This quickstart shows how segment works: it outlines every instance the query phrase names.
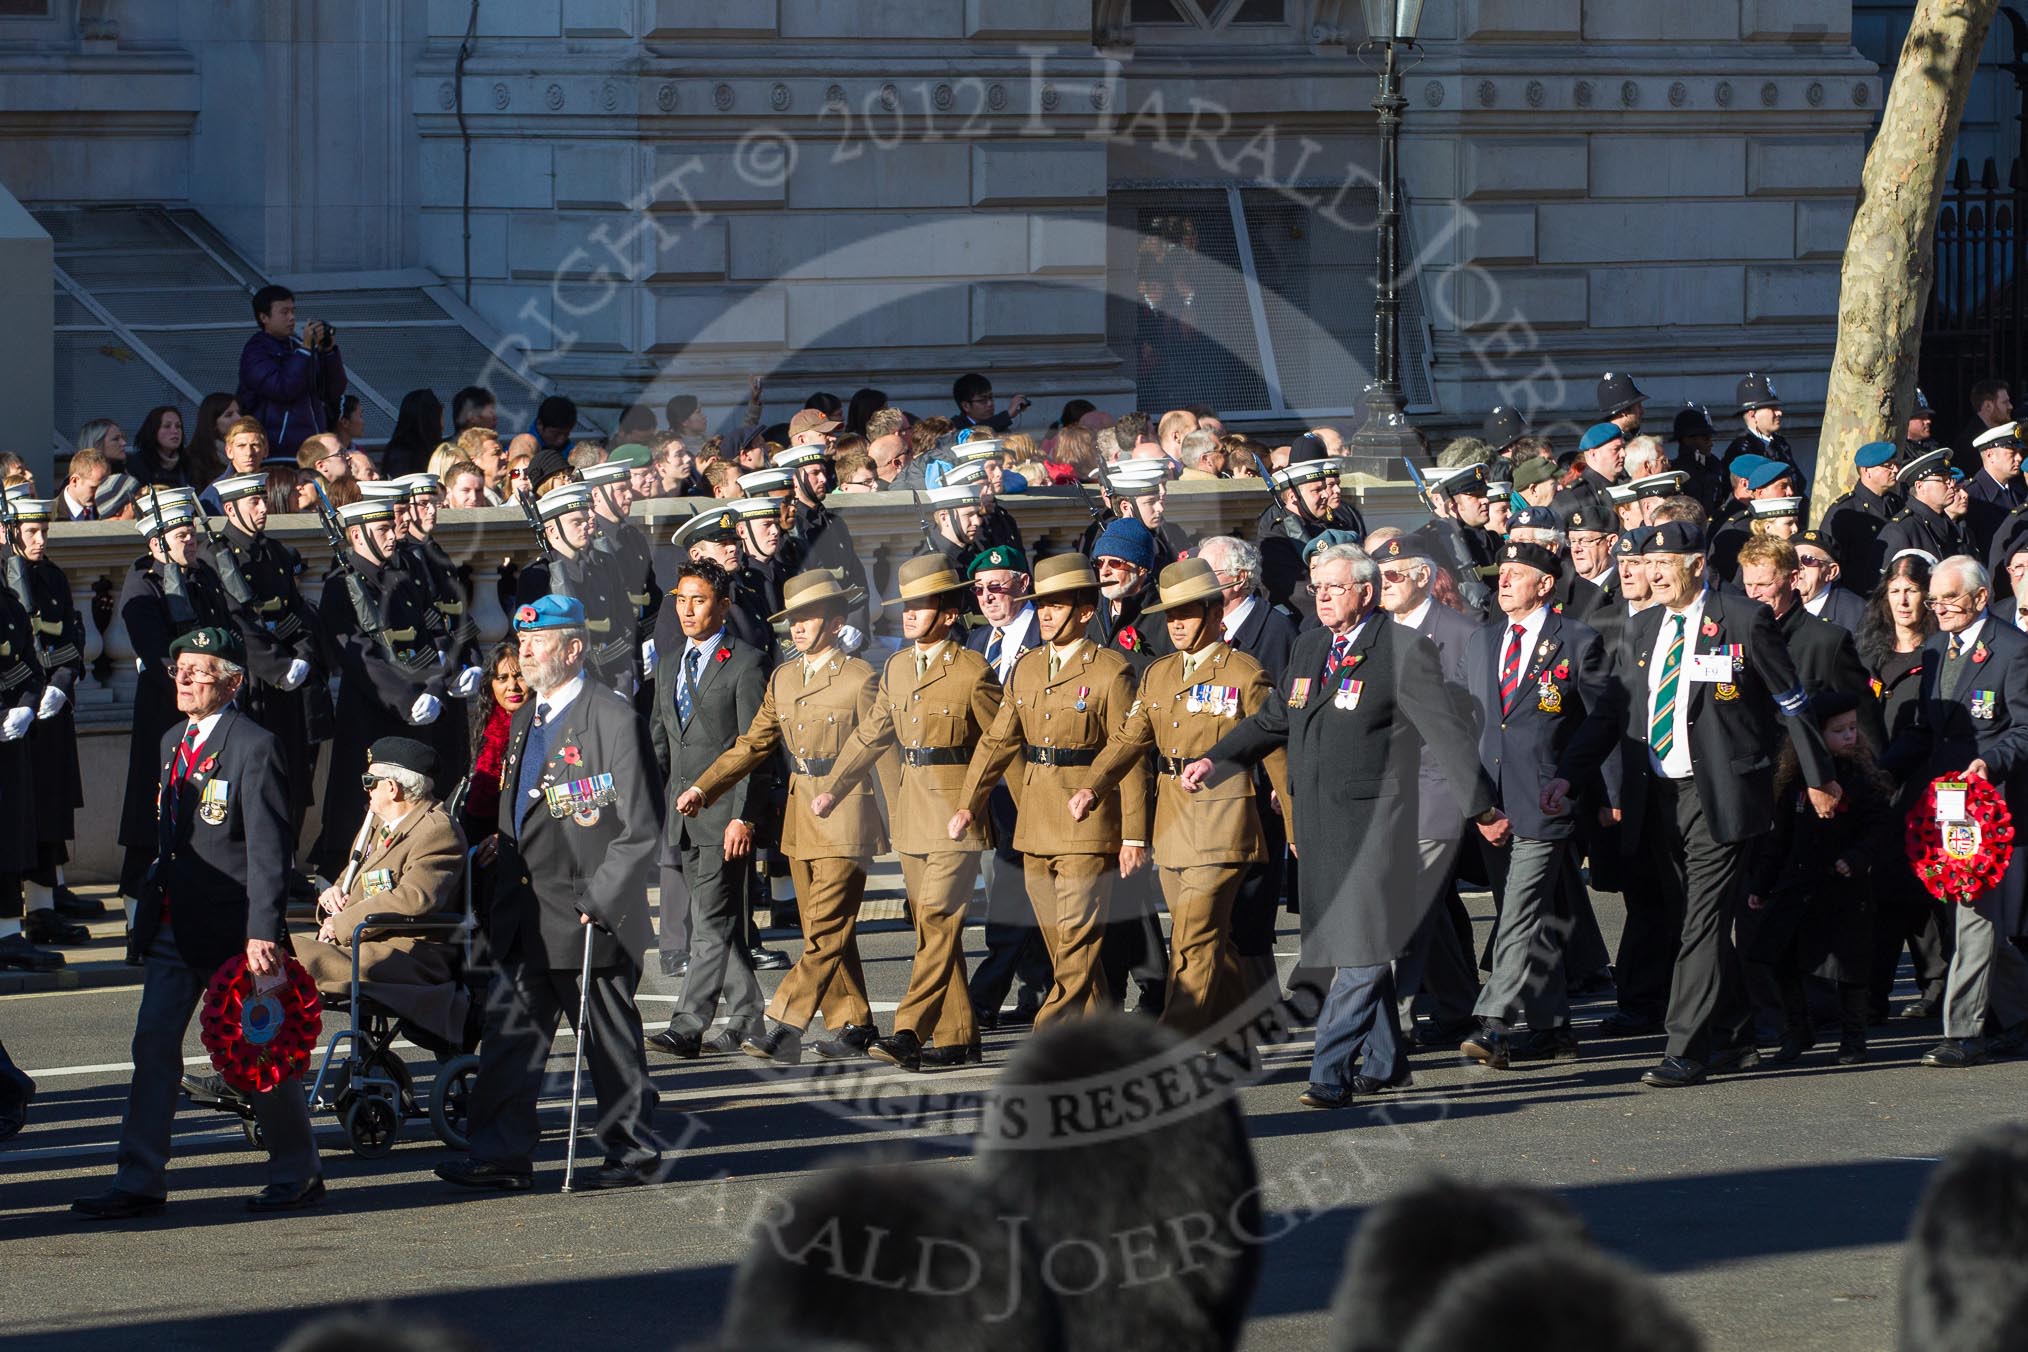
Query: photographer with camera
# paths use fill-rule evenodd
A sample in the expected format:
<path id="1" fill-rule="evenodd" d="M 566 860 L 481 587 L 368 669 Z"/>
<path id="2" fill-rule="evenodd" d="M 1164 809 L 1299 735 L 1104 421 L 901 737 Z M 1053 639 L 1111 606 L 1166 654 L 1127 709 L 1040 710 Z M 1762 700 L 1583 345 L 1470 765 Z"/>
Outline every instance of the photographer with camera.
<path id="1" fill-rule="evenodd" d="M 295 296 L 286 288 L 269 284 L 255 293 L 252 303 L 258 331 L 247 340 L 240 357 L 237 401 L 243 413 L 259 419 L 268 436 L 272 455 L 293 458 L 304 439 L 328 430 L 335 408 L 346 390 L 346 377 L 334 329 L 322 320 L 306 320 L 300 340 L 296 337 Z"/>

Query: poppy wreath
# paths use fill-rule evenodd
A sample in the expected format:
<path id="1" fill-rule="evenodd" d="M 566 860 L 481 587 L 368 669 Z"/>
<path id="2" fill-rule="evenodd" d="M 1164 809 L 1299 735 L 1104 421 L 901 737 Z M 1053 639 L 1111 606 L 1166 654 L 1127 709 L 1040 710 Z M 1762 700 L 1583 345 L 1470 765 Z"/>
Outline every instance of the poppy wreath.
<path id="1" fill-rule="evenodd" d="M 1933 782 L 1909 814 L 1906 831 L 1906 850 L 1917 879 L 1940 901 L 1968 904 L 2000 883 L 2010 862 L 2014 835 L 2010 811 L 2001 792 L 1986 779 L 1966 777 L 1966 818 L 1977 826 L 1978 834 L 1968 854 L 1961 856 L 1946 848 L 1944 827 L 1936 819 L 1937 783 L 1960 782 L 1950 775 Z"/>
<path id="2" fill-rule="evenodd" d="M 218 969 L 208 986 L 200 1014 L 201 1040 L 215 1068 L 229 1086 L 249 1095 L 267 1092 L 304 1072 L 321 1031 L 322 1011 L 317 986 L 307 971 L 294 957 L 282 956 L 286 980 L 264 995 L 257 993 L 243 953 L 237 954 Z"/>

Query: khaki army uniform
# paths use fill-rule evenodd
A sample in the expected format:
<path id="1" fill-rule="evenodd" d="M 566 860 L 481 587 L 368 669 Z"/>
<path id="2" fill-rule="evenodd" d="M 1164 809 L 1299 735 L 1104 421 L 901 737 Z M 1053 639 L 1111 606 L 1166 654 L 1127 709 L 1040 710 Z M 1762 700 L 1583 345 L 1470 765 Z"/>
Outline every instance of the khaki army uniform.
<path id="1" fill-rule="evenodd" d="M 890 798 L 894 848 L 899 855 L 916 930 L 916 945 L 908 988 L 895 1015 L 894 1031 L 913 1031 L 922 1042 L 946 1048 L 968 1047 L 977 1037 L 964 960 L 962 929 L 984 850 L 992 848 L 990 821 L 982 815 L 956 843 L 947 836 L 948 821 L 966 802 L 961 796 L 972 750 L 999 713 L 1003 694 L 984 658 L 947 636 L 928 652 L 926 670 L 914 644 L 891 657 L 885 668 L 870 715 L 856 727 L 820 792 L 862 781 L 884 752 L 898 746 L 899 787 Z"/>
<path id="2" fill-rule="evenodd" d="M 1246 989 L 1230 930 L 1231 911 L 1249 866 L 1265 859 L 1265 843 L 1250 772 L 1226 766 L 1196 793 L 1185 792 L 1178 777 L 1185 765 L 1206 755 L 1240 721 L 1256 713 L 1272 689 L 1265 672 L 1253 658 L 1216 641 L 1197 656 L 1172 653 L 1148 667 L 1126 723 L 1078 786 L 1106 792 L 1155 752 L 1156 785 L 1152 853 L 1171 923 L 1168 993 L 1161 1021 L 1189 1035 L 1212 1026 L 1239 1003 Z M 1278 749 L 1268 756 L 1264 764 L 1280 801 L 1287 802 L 1286 753 Z"/>
<path id="3" fill-rule="evenodd" d="M 829 817 L 818 819 L 808 807 L 853 730 L 873 712 L 877 681 L 871 665 L 833 650 L 811 658 L 792 658 L 772 673 L 760 708 L 748 730 L 693 783 L 708 804 L 733 784 L 758 770 L 779 745 L 785 751 L 791 773 L 779 847 L 790 862 L 805 941 L 804 952 L 778 988 L 766 1012 L 778 1022 L 801 1031 L 819 1011 L 831 1032 L 872 1022 L 856 940 L 856 921 L 864 896 L 868 861 L 890 848 L 871 784 L 847 789 Z"/>
<path id="4" fill-rule="evenodd" d="M 1026 885 L 1054 968 L 1054 983 L 1036 1019 L 1038 1025 L 1095 1011 L 1108 998 L 1097 956 L 1122 841 L 1148 839 L 1148 773 L 1144 756 L 1124 772 L 1118 792 L 1105 794 L 1082 823 L 1071 819 L 1066 802 L 1089 778 L 1089 768 L 1120 731 L 1132 704 L 1132 671 L 1123 655 L 1080 639 L 1052 675 L 1053 644 L 1031 650 L 1017 661 L 995 722 L 978 746 L 963 785 L 961 803 L 978 818 L 992 785 L 1005 773 L 1020 807 L 1013 846 L 1023 854 Z"/>

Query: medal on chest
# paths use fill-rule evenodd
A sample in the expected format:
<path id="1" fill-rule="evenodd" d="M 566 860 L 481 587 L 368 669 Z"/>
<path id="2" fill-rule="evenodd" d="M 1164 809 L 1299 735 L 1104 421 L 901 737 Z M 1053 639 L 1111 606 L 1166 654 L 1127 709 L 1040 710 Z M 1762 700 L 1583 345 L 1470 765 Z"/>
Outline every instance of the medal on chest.
<path id="1" fill-rule="evenodd" d="M 578 826 L 595 826 L 600 819 L 601 808 L 617 801 L 611 773 L 586 778 L 547 786 L 544 790 L 547 810 L 552 818 L 560 819 L 568 815 Z"/>
<path id="2" fill-rule="evenodd" d="M 1554 714 L 1561 713 L 1563 708 L 1561 691 L 1550 674 L 1544 673 L 1538 682 L 1538 710 L 1543 713 Z"/>
<path id="3" fill-rule="evenodd" d="M 1076 698 L 1073 706 L 1076 711 L 1083 712 L 1087 710 L 1090 687 L 1086 686 L 1079 686 L 1076 691 Z"/>
<path id="4" fill-rule="evenodd" d="M 202 789 L 197 815 L 204 823 L 214 826 L 223 825 L 227 818 L 229 799 L 229 786 L 226 780 L 214 779 L 207 782 Z"/>
<path id="5" fill-rule="evenodd" d="M 1298 709 L 1306 707 L 1309 701 L 1313 682 L 1311 678 L 1295 678 L 1288 700 L 1289 707 Z"/>
<path id="6" fill-rule="evenodd" d="M 1358 706 L 1363 689 L 1363 681 L 1353 678 L 1343 678 L 1333 698 L 1334 707 L 1344 711 L 1354 711 Z"/>
<path id="7" fill-rule="evenodd" d="M 1995 717 L 1997 698 L 1997 692 L 1992 690 L 1975 690 L 1970 694 L 1969 709 L 1971 716 L 1976 719 L 1989 720 Z"/>

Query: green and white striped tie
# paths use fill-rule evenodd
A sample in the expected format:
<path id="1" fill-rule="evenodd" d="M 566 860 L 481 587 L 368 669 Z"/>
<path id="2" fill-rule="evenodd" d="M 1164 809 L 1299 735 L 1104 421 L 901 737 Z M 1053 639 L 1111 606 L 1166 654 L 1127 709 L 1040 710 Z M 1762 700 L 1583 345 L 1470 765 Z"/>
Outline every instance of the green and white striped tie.
<path id="1" fill-rule="evenodd" d="M 1665 760 L 1673 749 L 1675 708 L 1680 680 L 1685 641 L 1686 617 L 1680 614 L 1671 617 L 1675 627 L 1663 664 L 1651 719 L 1649 737 L 1651 749 L 1658 760 Z"/>

